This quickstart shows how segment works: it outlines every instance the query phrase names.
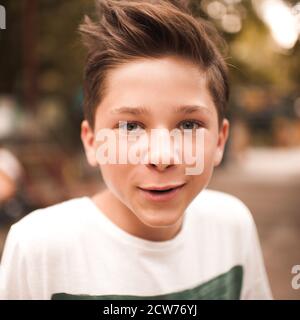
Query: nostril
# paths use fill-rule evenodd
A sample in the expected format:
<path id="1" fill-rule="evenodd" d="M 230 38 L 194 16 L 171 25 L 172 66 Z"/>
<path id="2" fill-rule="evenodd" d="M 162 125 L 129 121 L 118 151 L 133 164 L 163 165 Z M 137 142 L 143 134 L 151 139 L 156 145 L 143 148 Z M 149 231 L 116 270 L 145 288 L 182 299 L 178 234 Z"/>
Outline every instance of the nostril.
<path id="1" fill-rule="evenodd" d="M 163 169 L 167 168 L 174 165 L 172 164 L 160 164 L 150 163 L 151 167 L 161 169 Z"/>

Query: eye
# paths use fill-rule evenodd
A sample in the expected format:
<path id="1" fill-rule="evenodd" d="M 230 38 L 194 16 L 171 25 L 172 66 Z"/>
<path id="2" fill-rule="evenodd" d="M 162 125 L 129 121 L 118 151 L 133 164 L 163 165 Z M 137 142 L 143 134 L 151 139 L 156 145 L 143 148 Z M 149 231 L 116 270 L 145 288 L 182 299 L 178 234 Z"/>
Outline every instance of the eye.
<path id="1" fill-rule="evenodd" d="M 181 128 L 179 129 L 187 130 L 191 130 L 200 128 L 202 125 L 199 121 L 191 120 L 185 120 L 181 122 L 179 126 Z"/>
<path id="2" fill-rule="evenodd" d="M 120 121 L 116 128 L 120 128 L 118 129 L 128 132 L 134 132 L 139 130 L 143 128 L 142 127 L 139 123 L 135 122 Z"/>

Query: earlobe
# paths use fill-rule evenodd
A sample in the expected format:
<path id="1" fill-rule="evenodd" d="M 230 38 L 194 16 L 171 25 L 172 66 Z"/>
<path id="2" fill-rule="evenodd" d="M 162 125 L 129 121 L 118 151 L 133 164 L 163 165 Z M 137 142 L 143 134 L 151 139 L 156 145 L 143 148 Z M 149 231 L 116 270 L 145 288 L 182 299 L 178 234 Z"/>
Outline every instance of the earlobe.
<path id="1" fill-rule="evenodd" d="M 221 162 L 223 157 L 224 151 L 225 146 L 228 138 L 229 132 L 229 121 L 226 119 L 224 119 L 222 123 L 222 125 L 219 131 L 219 135 L 218 140 L 216 154 L 215 152 L 214 166 L 218 166 Z"/>
<path id="2" fill-rule="evenodd" d="M 223 157 L 223 151 L 222 151 L 218 149 L 216 152 L 215 156 L 214 165 L 215 167 L 219 165 L 220 164 Z"/>
<path id="3" fill-rule="evenodd" d="M 94 134 L 92 129 L 91 129 L 87 120 L 83 120 L 81 126 L 81 138 L 84 148 L 85 152 L 88 162 L 91 166 L 95 167 L 98 165 L 96 157 L 94 142 Z"/>

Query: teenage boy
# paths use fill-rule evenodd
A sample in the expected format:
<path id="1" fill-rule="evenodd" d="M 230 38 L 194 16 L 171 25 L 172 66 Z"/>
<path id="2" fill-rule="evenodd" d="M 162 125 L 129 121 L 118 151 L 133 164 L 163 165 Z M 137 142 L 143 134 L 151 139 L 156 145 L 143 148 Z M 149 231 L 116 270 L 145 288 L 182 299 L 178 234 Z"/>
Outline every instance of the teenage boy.
<path id="1" fill-rule="evenodd" d="M 221 162 L 229 128 L 225 113 L 229 92 L 226 65 L 213 40 L 211 29 L 205 21 L 196 18 L 175 1 L 121 1 L 103 0 L 97 2 L 98 19 L 94 22 L 87 17 L 80 30 L 88 50 L 84 81 L 85 99 L 84 103 L 85 119 L 82 123 L 81 136 L 89 164 L 100 169 L 106 188 L 92 197 L 84 196 L 34 211 L 12 226 L 8 236 L 2 261 L 2 297 L 8 299 L 269 299 L 271 296 L 255 225 L 248 209 L 241 201 L 231 195 L 206 189 L 215 167 Z M 186 174 L 191 165 L 184 161 L 178 161 L 185 150 L 179 143 L 173 150 L 167 147 L 168 133 L 172 131 L 185 135 L 186 143 L 201 161 L 199 174 Z M 138 162 L 103 161 L 103 145 L 99 136 L 108 129 L 115 140 L 106 144 L 112 160 L 138 149 L 143 161 Z M 160 138 L 150 146 L 145 143 L 154 129 Z"/>

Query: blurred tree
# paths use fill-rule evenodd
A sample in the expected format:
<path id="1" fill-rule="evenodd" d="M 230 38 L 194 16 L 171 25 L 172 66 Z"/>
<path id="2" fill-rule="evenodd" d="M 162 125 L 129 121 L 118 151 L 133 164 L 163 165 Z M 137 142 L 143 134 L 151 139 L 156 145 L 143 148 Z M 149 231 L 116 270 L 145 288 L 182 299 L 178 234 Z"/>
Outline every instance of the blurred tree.
<path id="1" fill-rule="evenodd" d="M 16 75 L 20 72 L 22 63 L 21 60 L 21 52 L 20 48 L 21 40 L 21 22 L 20 2 L 16 1 L 2 0 L 1 3 L 6 9 L 6 30 L 0 30 L 0 94 L 7 93 L 13 93 L 18 92 L 19 94 L 20 84 L 19 85 L 20 78 Z"/>
<path id="2" fill-rule="evenodd" d="M 60 135 L 62 143 L 78 145 L 79 123 L 82 117 L 82 112 L 80 106 L 82 99 L 81 87 L 84 61 L 84 51 L 80 43 L 77 29 L 85 14 L 94 15 L 94 0 L 75 0 L 71 1 L 49 0 L 2 0 L 1 4 L 5 6 L 7 14 L 7 29 L 0 32 L 0 94 L 12 94 L 18 98 L 24 108 L 28 107 L 35 98 L 36 91 L 38 100 L 52 98 L 63 102 L 61 108 L 64 108 L 66 123 Z M 284 96 L 297 96 L 300 91 L 300 50 L 299 42 L 289 51 L 278 50 L 271 38 L 269 30 L 258 17 L 252 7 L 250 0 L 232 1 L 218 0 L 176 0 L 188 4 L 194 15 L 208 18 L 217 28 L 228 44 L 227 61 L 230 66 L 230 75 L 232 86 L 233 97 L 239 94 L 241 87 L 267 89 Z M 219 3 L 219 17 L 216 13 L 215 7 L 210 11 L 214 18 L 208 14 L 207 6 Z M 224 26 L 222 18 L 226 12 L 231 15 L 232 21 L 228 20 Z M 294 0 L 289 0 L 290 5 L 294 5 L 300 1 Z M 236 105 L 238 101 L 232 101 L 232 106 Z M 226 5 L 227 11 L 222 13 Z"/>

